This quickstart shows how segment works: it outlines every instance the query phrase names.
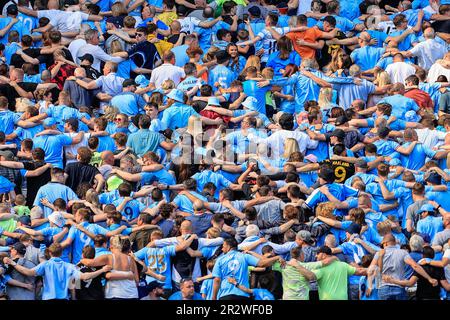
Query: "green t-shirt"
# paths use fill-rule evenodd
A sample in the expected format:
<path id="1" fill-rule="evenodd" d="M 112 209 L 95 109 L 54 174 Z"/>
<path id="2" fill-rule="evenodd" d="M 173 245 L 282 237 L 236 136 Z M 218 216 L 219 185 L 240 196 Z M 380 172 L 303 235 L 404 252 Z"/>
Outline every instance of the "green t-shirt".
<path id="1" fill-rule="evenodd" d="M 10 219 L 8 220 L 0 221 L 0 227 L 4 229 L 2 230 L 9 232 L 13 232 L 16 228 L 16 221 L 14 219 Z"/>
<path id="2" fill-rule="evenodd" d="M 282 269 L 283 296 L 283 300 L 309 300 L 309 281 L 294 268 L 294 267 L 287 265 L 286 268 Z M 299 265 L 311 271 L 321 268 L 322 264 L 321 262 L 310 262 L 308 263 L 298 262 Z"/>
<path id="3" fill-rule="evenodd" d="M 26 215 L 27 216 L 31 215 L 30 214 L 30 209 L 26 206 L 16 206 L 13 208 L 17 215 L 22 216 Z"/>
<path id="4" fill-rule="evenodd" d="M 356 268 L 346 263 L 338 261 L 334 261 L 329 265 L 320 269 L 312 271 L 316 274 L 318 285 L 319 300 L 348 300 L 348 293 L 347 289 L 348 283 L 348 276 L 352 275 L 356 272 Z"/>

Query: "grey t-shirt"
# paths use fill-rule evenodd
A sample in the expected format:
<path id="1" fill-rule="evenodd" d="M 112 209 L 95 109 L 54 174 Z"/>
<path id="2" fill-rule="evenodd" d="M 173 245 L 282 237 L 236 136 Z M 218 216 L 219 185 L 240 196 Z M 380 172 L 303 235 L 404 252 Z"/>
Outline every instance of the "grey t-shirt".
<path id="1" fill-rule="evenodd" d="M 432 246 L 444 246 L 450 238 L 450 229 L 446 229 L 442 231 L 437 233 L 434 238 L 432 244 Z"/>
<path id="2" fill-rule="evenodd" d="M 396 279 L 401 280 L 405 280 L 405 269 L 406 265 L 405 260 L 411 258 L 409 254 L 406 250 L 400 249 L 397 245 L 395 246 L 385 247 L 385 253 L 383 257 L 382 266 L 382 274 L 385 275 L 391 276 Z M 395 285 L 390 283 L 386 283 L 383 280 L 380 286 Z M 379 256 L 379 253 L 376 253 L 374 259 L 378 260 Z"/>
<path id="3" fill-rule="evenodd" d="M 411 219 L 413 222 L 413 227 L 416 228 L 417 224 L 418 220 L 419 222 L 420 217 L 417 213 L 423 205 L 429 202 L 428 200 L 419 200 L 410 205 L 407 209 L 406 215 L 406 219 Z"/>
<path id="4" fill-rule="evenodd" d="M 12 300 L 35 300 L 35 292 L 28 290 L 24 288 L 8 285 L 6 291 L 8 297 Z M 12 279 L 25 283 L 30 283 L 34 284 L 35 280 L 35 277 L 26 276 L 20 273 L 14 269 L 10 275 Z M 34 268 L 36 265 L 30 261 L 23 258 L 21 258 L 16 262 L 20 265 L 25 267 L 29 269 Z"/>

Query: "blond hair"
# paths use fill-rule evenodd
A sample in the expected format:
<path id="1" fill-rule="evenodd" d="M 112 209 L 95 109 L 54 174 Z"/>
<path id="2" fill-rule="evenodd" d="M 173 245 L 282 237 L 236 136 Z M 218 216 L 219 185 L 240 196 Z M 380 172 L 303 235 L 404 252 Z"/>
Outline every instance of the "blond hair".
<path id="1" fill-rule="evenodd" d="M 377 86 L 382 87 L 391 84 L 391 80 L 389 74 L 385 71 L 381 71 L 383 72 L 379 72 L 376 76 L 376 78 L 373 83 Z"/>
<path id="2" fill-rule="evenodd" d="M 316 216 L 319 216 L 332 219 L 336 219 L 333 213 L 333 212 L 336 208 L 336 207 L 333 203 L 329 202 L 323 202 L 318 205 L 316 209 Z"/>
<path id="3" fill-rule="evenodd" d="M 321 108 L 328 106 L 331 102 L 332 92 L 332 88 L 321 88 L 320 91 L 319 96 L 318 103 Z"/>

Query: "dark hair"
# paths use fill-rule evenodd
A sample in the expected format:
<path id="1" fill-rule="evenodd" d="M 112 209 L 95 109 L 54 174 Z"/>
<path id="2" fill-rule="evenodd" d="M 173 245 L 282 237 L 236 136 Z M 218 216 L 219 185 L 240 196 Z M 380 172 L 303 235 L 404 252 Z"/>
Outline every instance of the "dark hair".
<path id="1" fill-rule="evenodd" d="M 231 237 L 232 238 L 228 238 L 224 240 L 224 243 L 228 243 L 227 244 L 230 248 L 235 249 L 237 248 L 238 244 L 237 240 L 235 238 Z"/>

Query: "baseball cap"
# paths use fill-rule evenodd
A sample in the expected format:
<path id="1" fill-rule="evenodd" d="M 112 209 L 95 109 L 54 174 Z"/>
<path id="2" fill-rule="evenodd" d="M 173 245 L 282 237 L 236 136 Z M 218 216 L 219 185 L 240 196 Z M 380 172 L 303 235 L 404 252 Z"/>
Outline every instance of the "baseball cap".
<path id="1" fill-rule="evenodd" d="M 60 212 L 56 212 L 56 211 L 54 212 L 48 216 L 48 220 L 59 227 L 63 227 L 65 223 L 65 220 L 63 216 Z"/>
<path id="2" fill-rule="evenodd" d="M 257 109 L 257 99 L 253 97 L 249 96 L 242 102 L 242 106 L 243 106 L 252 111 L 256 111 Z"/>
<path id="3" fill-rule="evenodd" d="M 335 129 L 331 134 L 331 136 L 333 136 L 337 137 L 341 139 L 344 139 L 345 137 L 345 132 L 341 129 Z"/>
<path id="4" fill-rule="evenodd" d="M 157 281 L 154 281 L 150 282 L 147 286 L 147 287 L 150 292 L 157 288 L 163 288 L 163 285 L 161 284 Z"/>
<path id="5" fill-rule="evenodd" d="M 14 160 L 14 155 L 11 151 L 7 150 L 3 150 L 5 151 L 0 151 L 0 156 L 3 156 L 7 161 L 11 161 Z"/>
<path id="6" fill-rule="evenodd" d="M 56 120 L 55 119 L 50 117 L 51 118 L 46 118 L 43 123 L 43 126 L 46 127 L 50 127 L 57 124 Z"/>
<path id="7" fill-rule="evenodd" d="M 340 116 L 336 118 L 335 125 L 338 126 L 342 125 L 348 122 L 350 120 L 345 116 Z"/>
<path id="8" fill-rule="evenodd" d="M 94 62 L 94 58 L 93 55 L 87 53 L 82 56 L 77 58 L 81 61 L 86 60 L 90 62 L 92 64 Z"/>
<path id="9" fill-rule="evenodd" d="M 429 182 L 436 185 L 441 184 L 441 177 L 438 173 L 434 172 L 431 172 L 425 179 L 426 182 Z"/>
<path id="10" fill-rule="evenodd" d="M 324 246 L 320 247 L 317 253 L 324 253 L 328 255 L 332 255 L 332 251 L 331 248 L 330 248 L 327 246 Z"/>
<path id="11" fill-rule="evenodd" d="M 25 255 L 26 251 L 26 247 L 23 243 L 19 242 L 17 242 L 11 247 L 13 248 L 21 255 Z"/>
<path id="12" fill-rule="evenodd" d="M 311 243 L 312 241 L 312 237 L 310 232 L 306 230 L 300 230 L 297 234 L 297 238 L 304 241 L 308 243 Z"/>
<path id="13" fill-rule="evenodd" d="M 182 91 L 178 89 L 172 89 L 167 96 L 169 98 L 181 103 L 184 103 L 184 95 Z"/>
<path id="14" fill-rule="evenodd" d="M 140 87 L 143 88 L 143 87 L 147 87 L 149 84 L 149 80 L 143 75 L 138 75 L 135 79 L 136 84 Z"/>
<path id="15" fill-rule="evenodd" d="M 127 79 L 123 81 L 122 86 L 124 87 L 133 86 L 137 86 L 137 85 L 134 79 Z"/>
<path id="16" fill-rule="evenodd" d="M 261 14 L 261 9 L 257 6 L 253 6 L 249 8 L 248 11 L 252 16 L 259 17 Z"/>
<path id="17" fill-rule="evenodd" d="M 421 206 L 421 207 L 417 212 L 417 214 L 422 214 L 424 212 L 434 212 L 434 207 L 430 204 L 425 204 Z"/>

